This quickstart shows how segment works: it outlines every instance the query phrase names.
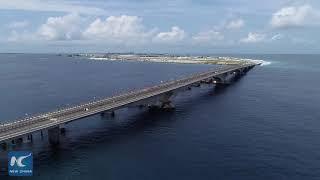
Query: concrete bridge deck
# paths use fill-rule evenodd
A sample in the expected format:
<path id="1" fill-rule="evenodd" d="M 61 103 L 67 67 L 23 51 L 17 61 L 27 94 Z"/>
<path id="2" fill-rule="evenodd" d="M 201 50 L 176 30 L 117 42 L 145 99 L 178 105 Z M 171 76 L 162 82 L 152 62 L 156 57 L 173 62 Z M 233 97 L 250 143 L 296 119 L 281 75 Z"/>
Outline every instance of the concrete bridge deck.
<path id="1" fill-rule="evenodd" d="M 48 129 L 49 140 L 55 141 L 56 137 L 59 130 L 59 125 L 61 125 L 82 118 L 100 113 L 108 112 L 112 112 L 117 109 L 133 105 L 145 105 L 146 100 L 158 97 L 164 97 L 156 100 L 160 101 L 160 106 L 163 107 L 171 102 L 169 99 L 173 91 L 189 88 L 195 85 L 200 85 L 200 83 L 226 83 L 232 79 L 245 73 L 255 66 L 257 64 L 243 64 L 239 65 L 225 66 L 221 68 L 215 69 L 205 72 L 191 75 L 191 76 L 150 87 L 126 93 L 108 98 L 86 103 L 72 107 L 69 107 L 64 109 L 46 113 L 39 115 L 6 123 L 0 124 L 0 141 L 2 144 L 13 143 L 16 139 L 25 137 L 30 135 L 34 132 Z"/>

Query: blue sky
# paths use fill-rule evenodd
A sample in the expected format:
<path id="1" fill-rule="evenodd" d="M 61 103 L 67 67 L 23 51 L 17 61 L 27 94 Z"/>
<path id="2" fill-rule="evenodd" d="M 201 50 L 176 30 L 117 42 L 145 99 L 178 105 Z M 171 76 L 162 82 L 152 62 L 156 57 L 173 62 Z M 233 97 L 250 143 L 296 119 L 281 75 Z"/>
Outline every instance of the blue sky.
<path id="1" fill-rule="evenodd" d="M 320 47 L 320 38 L 318 34 L 320 29 L 320 2 L 316 0 L 269 0 L 264 2 L 256 0 L 135 0 L 47 0 L 0 0 L 0 52 L 30 52 L 34 53 L 71 52 L 134 52 L 177 53 L 319 53 Z"/>

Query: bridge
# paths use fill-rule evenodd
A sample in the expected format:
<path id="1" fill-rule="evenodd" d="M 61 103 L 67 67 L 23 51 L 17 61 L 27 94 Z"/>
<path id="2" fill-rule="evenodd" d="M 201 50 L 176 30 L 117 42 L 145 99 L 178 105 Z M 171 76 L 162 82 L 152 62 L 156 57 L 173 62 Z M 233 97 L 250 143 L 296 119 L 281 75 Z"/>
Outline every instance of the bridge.
<path id="1" fill-rule="evenodd" d="M 132 106 L 167 108 L 173 108 L 172 101 L 172 97 L 180 91 L 189 90 L 193 87 L 199 87 L 202 83 L 211 84 L 222 84 L 231 83 L 235 78 L 239 78 L 255 66 L 257 64 L 247 63 L 242 64 L 236 65 L 224 66 L 201 73 L 194 74 L 183 78 L 167 82 L 165 82 L 155 86 L 129 92 L 111 97 L 66 108 L 38 115 L 0 124 L 0 143 L 3 148 L 6 149 L 8 145 L 23 142 L 28 142 L 32 141 L 32 135 L 36 132 L 41 132 L 41 136 L 43 136 L 43 131 L 46 131 L 48 135 L 48 139 L 51 144 L 59 144 L 59 135 L 64 128 L 65 124 L 76 120 L 97 114 L 103 115 L 107 112 L 114 116 L 114 111 L 121 108 Z"/>

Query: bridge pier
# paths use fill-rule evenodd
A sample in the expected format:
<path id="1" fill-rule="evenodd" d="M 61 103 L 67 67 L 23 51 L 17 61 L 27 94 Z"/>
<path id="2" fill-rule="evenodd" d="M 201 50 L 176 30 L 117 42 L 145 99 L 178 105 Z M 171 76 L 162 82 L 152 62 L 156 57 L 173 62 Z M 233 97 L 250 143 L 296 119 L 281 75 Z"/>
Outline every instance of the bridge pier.
<path id="1" fill-rule="evenodd" d="M 55 145 L 59 144 L 60 140 L 60 127 L 58 126 L 54 126 L 56 127 L 53 127 L 49 129 L 48 130 L 48 136 L 49 142 L 51 145 Z"/>
<path id="2" fill-rule="evenodd" d="M 31 143 L 33 140 L 33 136 L 34 135 L 30 134 L 28 136 L 27 134 L 27 138 Z"/>
<path id="3" fill-rule="evenodd" d="M 172 103 L 171 98 L 174 94 L 173 91 L 169 91 L 171 92 L 168 92 L 162 95 L 159 101 L 160 103 L 160 108 L 167 109 L 174 109 L 174 105 Z"/>
<path id="4" fill-rule="evenodd" d="M 138 103 L 135 103 L 128 106 L 131 107 L 138 107 L 140 108 L 147 107 L 151 109 L 174 109 L 174 105 L 172 104 L 172 100 L 171 100 L 174 96 L 175 95 L 174 91 L 168 91 L 168 92 L 155 96 L 154 97 L 143 100 Z"/>
<path id="5" fill-rule="evenodd" d="M 161 108 L 164 109 L 174 109 L 175 108 L 171 101 L 169 102 L 162 103 Z"/>
<path id="6" fill-rule="evenodd" d="M 2 144 L 1 142 L 1 146 L 2 150 L 5 150 L 3 151 L 7 150 L 8 146 L 8 143 L 7 142 L 3 142 Z"/>
<path id="7" fill-rule="evenodd" d="M 24 141 L 23 137 L 20 137 L 16 139 L 16 143 L 19 144 L 24 143 Z"/>
<path id="8" fill-rule="evenodd" d="M 200 87 L 201 85 L 200 81 L 199 83 L 195 83 L 191 86 L 197 87 Z"/>
<path id="9" fill-rule="evenodd" d="M 226 81 L 225 76 L 218 76 L 220 77 L 216 76 L 218 77 L 214 77 L 213 82 L 213 84 L 226 84 Z"/>
<path id="10" fill-rule="evenodd" d="M 105 114 L 110 114 L 111 117 L 115 117 L 115 111 L 104 111 L 106 112 L 102 112 L 100 113 L 101 117 L 105 117 L 107 115 Z"/>
<path id="11" fill-rule="evenodd" d="M 62 134 L 65 134 L 66 131 L 65 124 L 61 124 L 59 125 L 60 131 Z"/>
<path id="12" fill-rule="evenodd" d="M 42 140 L 43 138 L 43 131 L 41 129 L 40 134 Z"/>
<path id="13" fill-rule="evenodd" d="M 30 140 L 30 135 L 25 135 L 27 136 L 22 137 L 22 142 L 25 143 L 32 142 L 31 138 Z"/>
<path id="14" fill-rule="evenodd" d="M 211 78 L 207 80 L 206 79 L 205 84 L 212 84 L 213 83 L 213 79 Z"/>
<path id="15" fill-rule="evenodd" d="M 214 77 L 212 82 L 215 84 L 229 84 L 237 78 L 241 76 L 243 73 L 243 71 L 241 70 L 236 70 L 238 71 L 228 72 Z"/>

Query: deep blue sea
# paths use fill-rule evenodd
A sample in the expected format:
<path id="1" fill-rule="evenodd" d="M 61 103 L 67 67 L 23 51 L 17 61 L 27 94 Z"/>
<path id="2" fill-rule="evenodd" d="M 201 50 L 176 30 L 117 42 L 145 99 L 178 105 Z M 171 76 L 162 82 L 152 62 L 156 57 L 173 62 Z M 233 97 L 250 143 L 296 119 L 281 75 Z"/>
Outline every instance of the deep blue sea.
<path id="1" fill-rule="evenodd" d="M 299 180 L 306 179 L 320 179 L 320 55 L 231 55 L 238 57 L 262 59 L 272 64 L 256 67 L 238 81 L 226 87 L 203 86 L 181 94 L 176 97 L 174 102 L 176 109 L 172 111 L 150 111 L 146 109 L 132 108 L 116 111 L 116 117 L 103 117 L 97 115 L 67 124 L 65 134 L 61 136 L 61 144 L 56 147 L 51 146 L 46 139 L 41 139 L 39 134 L 35 134 L 33 143 L 12 146 L 9 150 L 28 150 L 34 153 L 34 179 L 44 180 L 49 179 L 73 179 L 77 180 L 88 179 L 127 180 L 131 179 L 144 180 L 162 180 L 166 179 L 179 180 L 201 180 L 226 179 L 245 180 L 256 179 L 260 180 L 281 179 Z M 160 82 L 207 70 L 215 67 L 208 65 L 167 64 L 155 63 L 95 61 L 64 56 L 41 54 L 0 54 L 0 122 L 13 120 L 41 112 L 45 112 L 120 93 L 133 89 L 154 85 Z M 0 150 L 0 179 L 6 179 L 7 151 Z"/>

